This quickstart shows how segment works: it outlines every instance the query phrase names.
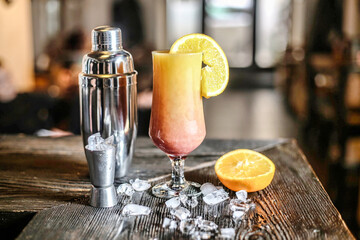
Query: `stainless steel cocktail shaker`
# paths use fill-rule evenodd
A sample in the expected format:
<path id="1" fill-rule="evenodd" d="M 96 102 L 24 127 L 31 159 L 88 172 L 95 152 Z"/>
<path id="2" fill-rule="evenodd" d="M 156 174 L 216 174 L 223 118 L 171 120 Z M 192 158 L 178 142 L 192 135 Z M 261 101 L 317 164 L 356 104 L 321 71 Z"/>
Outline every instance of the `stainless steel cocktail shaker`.
<path id="1" fill-rule="evenodd" d="M 115 153 L 115 178 L 119 178 L 125 176 L 132 159 L 134 143 L 137 132 L 137 108 L 136 97 L 137 93 L 136 84 L 136 79 L 137 73 L 134 69 L 133 60 L 131 54 L 123 49 L 122 44 L 121 29 L 107 26 L 101 26 L 92 30 L 92 51 L 83 57 L 82 71 L 79 75 L 81 115 L 81 128 L 84 147 L 88 144 L 88 137 L 95 133 L 100 132 L 101 137 L 105 139 L 113 135 L 116 148 Z"/>

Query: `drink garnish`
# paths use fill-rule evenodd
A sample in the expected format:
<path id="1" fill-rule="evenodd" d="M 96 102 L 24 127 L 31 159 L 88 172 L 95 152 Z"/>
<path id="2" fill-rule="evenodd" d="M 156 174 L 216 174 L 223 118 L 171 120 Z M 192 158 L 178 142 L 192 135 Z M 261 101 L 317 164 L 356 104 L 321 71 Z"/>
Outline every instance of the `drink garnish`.
<path id="1" fill-rule="evenodd" d="M 202 60 L 204 65 L 201 72 L 202 76 L 201 87 L 201 93 L 203 97 L 208 98 L 221 94 L 225 89 L 228 83 L 229 79 L 229 67 L 228 62 L 226 56 L 224 52 L 216 41 L 212 38 L 204 34 L 195 33 L 184 36 L 175 41 L 170 50 L 170 53 L 188 53 L 203 52 Z"/>

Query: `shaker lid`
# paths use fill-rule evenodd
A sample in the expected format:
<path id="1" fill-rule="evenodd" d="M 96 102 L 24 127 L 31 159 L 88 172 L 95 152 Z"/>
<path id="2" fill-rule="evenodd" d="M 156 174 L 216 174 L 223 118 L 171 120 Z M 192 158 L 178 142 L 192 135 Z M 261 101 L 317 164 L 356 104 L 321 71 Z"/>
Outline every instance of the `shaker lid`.
<path id="1" fill-rule="evenodd" d="M 113 27 L 107 26 L 101 26 L 94 28 L 92 31 L 92 51 L 109 51 L 118 50 L 122 49 L 122 41 L 121 32 L 120 28 Z"/>

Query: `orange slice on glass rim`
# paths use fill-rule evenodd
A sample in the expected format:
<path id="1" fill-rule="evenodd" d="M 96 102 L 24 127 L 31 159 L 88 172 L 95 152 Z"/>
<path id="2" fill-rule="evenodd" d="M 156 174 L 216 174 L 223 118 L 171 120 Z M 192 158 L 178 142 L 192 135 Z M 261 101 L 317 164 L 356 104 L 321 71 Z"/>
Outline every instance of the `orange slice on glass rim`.
<path id="1" fill-rule="evenodd" d="M 203 97 L 208 98 L 221 94 L 225 89 L 228 83 L 229 79 L 229 67 L 227 59 L 225 54 L 219 45 L 215 40 L 208 36 L 204 34 L 195 33 L 184 36 L 175 41 L 170 50 L 170 53 L 187 53 L 202 52 L 203 56 L 202 60 L 204 65 L 201 72 L 202 76 L 201 87 L 201 93 Z"/>

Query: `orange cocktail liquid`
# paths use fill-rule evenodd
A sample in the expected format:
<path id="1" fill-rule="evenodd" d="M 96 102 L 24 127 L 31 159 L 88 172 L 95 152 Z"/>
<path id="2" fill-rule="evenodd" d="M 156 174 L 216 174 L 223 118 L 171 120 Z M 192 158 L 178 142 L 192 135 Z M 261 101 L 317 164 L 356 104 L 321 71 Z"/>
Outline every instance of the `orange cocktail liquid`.
<path id="1" fill-rule="evenodd" d="M 153 98 L 149 134 L 155 145 L 167 154 L 173 156 L 186 156 L 200 145 L 205 137 L 206 132 L 203 111 L 203 106 L 201 94 L 201 77 L 202 57 L 202 53 L 174 54 L 170 54 L 166 52 L 153 52 Z"/>

